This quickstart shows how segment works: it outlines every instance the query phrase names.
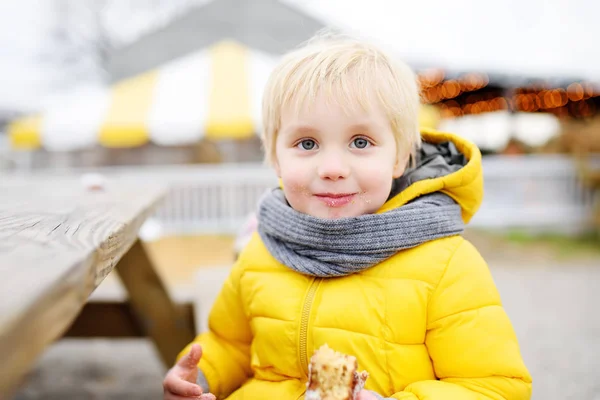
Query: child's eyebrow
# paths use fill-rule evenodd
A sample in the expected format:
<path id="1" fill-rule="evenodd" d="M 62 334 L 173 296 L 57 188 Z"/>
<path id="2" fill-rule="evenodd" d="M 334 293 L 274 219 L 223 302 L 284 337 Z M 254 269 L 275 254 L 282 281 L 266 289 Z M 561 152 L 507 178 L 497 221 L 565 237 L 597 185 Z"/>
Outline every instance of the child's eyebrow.
<path id="1" fill-rule="evenodd" d="M 307 125 L 295 125 L 297 126 L 292 126 L 285 130 L 291 134 L 314 134 L 319 132 L 319 130 L 311 126 Z"/>

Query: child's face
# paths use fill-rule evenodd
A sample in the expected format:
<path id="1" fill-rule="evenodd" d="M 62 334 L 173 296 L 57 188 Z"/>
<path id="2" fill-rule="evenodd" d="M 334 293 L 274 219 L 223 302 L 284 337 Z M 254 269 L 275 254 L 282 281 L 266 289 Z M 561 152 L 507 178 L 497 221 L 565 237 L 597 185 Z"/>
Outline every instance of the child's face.
<path id="1" fill-rule="evenodd" d="M 276 157 L 275 170 L 282 180 L 284 193 L 291 206 L 298 211 L 317 217 L 331 219 L 357 216 L 375 212 L 384 204 L 390 193 L 393 179 L 403 175 L 406 159 L 398 160 L 396 142 L 390 123 L 382 109 L 373 107 L 368 113 L 357 106 L 352 113 L 345 113 L 341 106 L 326 103 L 323 96 L 318 95 L 310 111 L 303 109 L 296 114 L 291 106 L 282 110 L 281 125 L 275 144 Z"/>

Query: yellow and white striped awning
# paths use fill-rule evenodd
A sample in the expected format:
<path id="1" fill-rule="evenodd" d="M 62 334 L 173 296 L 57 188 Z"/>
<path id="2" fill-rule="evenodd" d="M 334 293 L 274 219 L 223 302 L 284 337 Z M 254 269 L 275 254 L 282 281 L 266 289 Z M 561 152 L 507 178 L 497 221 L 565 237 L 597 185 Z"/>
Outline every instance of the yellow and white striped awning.
<path id="1" fill-rule="evenodd" d="M 111 87 L 79 90 L 38 115 L 18 120 L 9 125 L 8 132 L 14 149 L 34 149 L 42 147 L 56 151 L 76 150 L 100 144 L 107 147 L 121 148 L 138 146 L 151 142 L 161 145 L 181 145 L 193 143 L 204 137 L 215 139 L 237 139 L 251 137 L 260 130 L 262 90 L 278 58 L 245 47 L 237 43 L 227 41 L 174 61 L 154 70 L 118 83 Z"/>

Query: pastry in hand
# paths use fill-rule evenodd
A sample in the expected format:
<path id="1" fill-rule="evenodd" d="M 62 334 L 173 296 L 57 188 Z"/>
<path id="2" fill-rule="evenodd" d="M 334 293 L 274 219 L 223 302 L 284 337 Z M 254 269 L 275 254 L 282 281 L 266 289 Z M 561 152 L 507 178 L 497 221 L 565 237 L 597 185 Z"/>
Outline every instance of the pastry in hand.
<path id="1" fill-rule="evenodd" d="M 343 354 L 333 350 L 325 344 L 315 352 L 311 358 L 309 365 L 309 377 L 305 399 L 308 400 L 353 400 L 357 398 L 358 394 L 363 387 L 368 375 L 367 371 L 357 372 L 357 361 L 355 357 Z"/>

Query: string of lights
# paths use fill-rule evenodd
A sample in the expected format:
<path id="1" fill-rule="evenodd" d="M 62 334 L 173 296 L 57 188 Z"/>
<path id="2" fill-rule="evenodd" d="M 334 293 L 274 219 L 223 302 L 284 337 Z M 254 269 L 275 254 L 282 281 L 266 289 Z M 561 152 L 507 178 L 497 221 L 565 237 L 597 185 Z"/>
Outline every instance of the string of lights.
<path id="1" fill-rule="evenodd" d="M 473 114 L 478 114 L 502 110 L 508 110 L 514 112 L 544 112 L 553 114 L 561 118 L 586 118 L 594 116 L 600 109 L 600 88 L 590 82 L 574 81 L 559 85 L 546 82 L 528 82 L 520 84 L 512 84 L 507 80 L 497 82 L 486 73 L 468 73 L 453 77 L 449 76 L 446 72 L 440 69 L 432 69 L 419 72 L 417 76 L 421 91 L 421 98 L 423 103 L 438 106 L 442 118 L 450 118 Z"/>

